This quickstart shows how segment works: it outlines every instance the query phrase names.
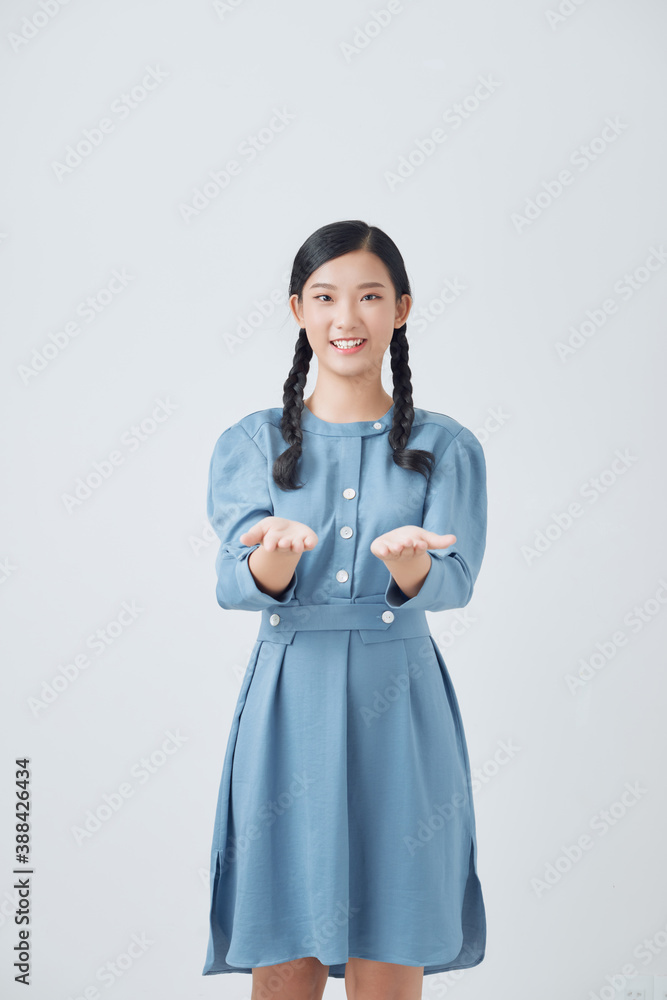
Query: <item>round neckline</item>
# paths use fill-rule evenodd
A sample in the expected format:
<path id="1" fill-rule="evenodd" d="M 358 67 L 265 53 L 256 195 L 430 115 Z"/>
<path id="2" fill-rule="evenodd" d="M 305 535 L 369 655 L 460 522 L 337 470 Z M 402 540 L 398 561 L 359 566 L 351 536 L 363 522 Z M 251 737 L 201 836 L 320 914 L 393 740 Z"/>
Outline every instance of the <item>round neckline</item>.
<path id="1" fill-rule="evenodd" d="M 377 435 L 390 429 L 392 424 L 395 405 L 393 402 L 388 411 L 382 416 L 376 420 L 371 420 L 337 423 L 326 421 L 318 417 L 304 404 L 301 416 L 301 425 L 303 429 L 317 433 L 335 436 Z M 381 424 L 379 428 L 374 425 Z"/>

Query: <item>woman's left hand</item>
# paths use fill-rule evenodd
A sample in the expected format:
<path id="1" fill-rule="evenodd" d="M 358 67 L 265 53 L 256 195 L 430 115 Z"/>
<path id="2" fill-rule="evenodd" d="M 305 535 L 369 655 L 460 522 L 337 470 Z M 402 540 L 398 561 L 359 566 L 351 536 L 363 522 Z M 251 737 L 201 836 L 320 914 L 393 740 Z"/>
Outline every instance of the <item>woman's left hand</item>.
<path id="1" fill-rule="evenodd" d="M 440 549 L 448 547 L 456 542 L 456 536 L 452 534 L 441 535 L 414 525 L 407 525 L 394 529 L 379 536 L 371 543 L 370 552 L 384 562 L 406 561 L 415 557 L 429 549 Z"/>

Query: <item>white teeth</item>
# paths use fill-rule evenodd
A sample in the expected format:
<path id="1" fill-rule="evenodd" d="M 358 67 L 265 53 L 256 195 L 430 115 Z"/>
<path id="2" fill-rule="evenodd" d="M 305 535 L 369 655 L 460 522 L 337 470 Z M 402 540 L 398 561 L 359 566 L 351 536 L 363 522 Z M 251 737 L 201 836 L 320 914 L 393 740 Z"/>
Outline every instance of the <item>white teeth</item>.
<path id="1" fill-rule="evenodd" d="M 352 341 L 347 341 L 339 340 L 331 342 L 336 346 L 344 348 L 349 348 L 357 345 L 363 342 L 363 338 Z"/>

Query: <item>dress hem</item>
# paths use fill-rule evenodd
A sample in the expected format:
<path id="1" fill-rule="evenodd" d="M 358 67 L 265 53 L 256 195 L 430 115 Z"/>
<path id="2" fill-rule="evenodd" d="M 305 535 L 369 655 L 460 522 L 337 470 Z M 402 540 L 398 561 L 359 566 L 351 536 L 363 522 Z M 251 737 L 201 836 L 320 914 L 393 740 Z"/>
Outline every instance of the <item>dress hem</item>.
<path id="1" fill-rule="evenodd" d="M 439 964 L 431 963 L 427 965 L 395 958 L 370 959 L 367 955 L 349 956 L 345 961 L 328 963 L 329 971 L 328 978 L 344 978 L 346 971 L 331 971 L 334 967 L 345 966 L 349 958 L 357 957 L 375 961 L 386 962 L 414 967 L 423 967 L 424 971 L 423 976 L 472 968 L 480 964 L 485 958 L 485 948 L 476 960 L 468 964 L 458 964 L 454 965 L 450 963 Z M 221 969 L 209 969 L 202 972 L 203 976 L 233 973 L 252 974 L 253 968 L 265 968 L 270 966 L 298 960 L 307 957 L 319 957 L 308 955 L 298 955 L 291 958 L 283 959 L 260 966 L 232 966 Z"/>

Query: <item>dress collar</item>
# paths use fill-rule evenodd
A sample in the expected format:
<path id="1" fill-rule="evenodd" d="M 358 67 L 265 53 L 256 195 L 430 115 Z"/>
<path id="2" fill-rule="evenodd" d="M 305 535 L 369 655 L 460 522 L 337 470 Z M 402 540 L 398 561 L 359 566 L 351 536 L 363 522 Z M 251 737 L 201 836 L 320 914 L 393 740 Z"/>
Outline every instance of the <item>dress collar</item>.
<path id="1" fill-rule="evenodd" d="M 334 423 L 323 420 L 315 415 L 304 405 L 301 416 L 301 425 L 303 430 L 316 434 L 341 437 L 362 436 L 377 436 L 387 432 L 391 429 L 395 407 L 393 403 L 389 410 L 376 421 L 361 421 L 341 423 Z"/>

